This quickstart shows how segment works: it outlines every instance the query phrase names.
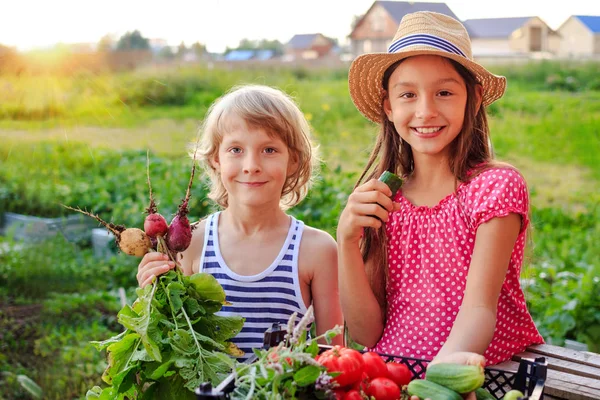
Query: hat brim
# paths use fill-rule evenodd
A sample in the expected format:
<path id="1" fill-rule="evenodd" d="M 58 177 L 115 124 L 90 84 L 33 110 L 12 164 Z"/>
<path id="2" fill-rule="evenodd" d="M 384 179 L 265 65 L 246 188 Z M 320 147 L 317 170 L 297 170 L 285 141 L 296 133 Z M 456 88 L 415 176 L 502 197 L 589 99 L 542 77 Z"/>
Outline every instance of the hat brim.
<path id="1" fill-rule="evenodd" d="M 358 56 L 351 64 L 348 78 L 350 95 L 357 109 L 370 120 L 377 123 L 381 122 L 381 108 L 384 91 L 382 85 L 383 75 L 390 66 L 396 62 L 412 56 L 423 55 L 436 55 L 451 59 L 459 63 L 472 72 L 483 88 L 482 105 L 487 106 L 504 95 L 506 87 L 506 78 L 492 74 L 482 66 L 460 55 L 450 53 L 425 47 L 421 48 L 416 48 L 398 53 L 371 53 Z"/>

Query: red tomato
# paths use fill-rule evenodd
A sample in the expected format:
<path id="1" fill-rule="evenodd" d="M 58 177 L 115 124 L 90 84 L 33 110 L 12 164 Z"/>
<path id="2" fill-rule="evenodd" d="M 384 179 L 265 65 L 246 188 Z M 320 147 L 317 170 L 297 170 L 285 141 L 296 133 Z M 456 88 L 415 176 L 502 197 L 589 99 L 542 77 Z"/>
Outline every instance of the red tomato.
<path id="1" fill-rule="evenodd" d="M 363 370 L 361 377 L 362 378 L 353 384 L 352 383 L 351 389 L 358 391 L 365 391 L 368 386 L 370 380 L 367 375 Z"/>
<path id="2" fill-rule="evenodd" d="M 388 377 L 400 387 L 404 386 L 409 384 L 412 378 L 412 375 L 408 367 L 404 364 L 393 362 L 387 362 Z"/>
<path id="3" fill-rule="evenodd" d="M 342 400 L 363 400 L 363 398 L 359 391 L 352 389 L 345 394 Z"/>
<path id="4" fill-rule="evenodd" d="M 337 400 L 344 400 L 345 398 L 346 392 L 342 389 L 335 389 L 334 391 L 333 389 L 334 399 Z"/>
<path id="5" fill-rule="evenodd" d="M 364 362 L 364 368 L 363 370 L 367 375 L 369 379 L 373 379 L 379 377 L 387 377 L 388 373 L 385 361 L 383 359 L 380 355 L 374 352 L 367 352 L 362 354 Z"/>
<path id="6" fill-rule="evenodd" d="M 401 390 L 393 381 L 387 378 L 380 377 L 372 380 L 366 392 L 368 396 L 373 396 L 377 400 L 396 400 L 400 399 Z"/>
<path id="7" fill-rule="evenodd" d="M 350 385 L 358 381 L 361 377 L 363 369 L 363 360 L 360 353 L 358 351 L 340 346 L 334 346 L 333 348 L 322 353 L 319 357 L 318 362 L 324 366 L 328 372 L 340 372 L 340 374 L 333 379 L 342 387 Z"/>

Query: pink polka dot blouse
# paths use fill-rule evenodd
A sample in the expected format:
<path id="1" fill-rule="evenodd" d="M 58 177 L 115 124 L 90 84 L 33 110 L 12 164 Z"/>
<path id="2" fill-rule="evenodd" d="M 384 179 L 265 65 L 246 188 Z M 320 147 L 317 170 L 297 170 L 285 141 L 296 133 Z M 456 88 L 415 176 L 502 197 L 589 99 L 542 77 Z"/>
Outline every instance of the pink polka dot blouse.
<path id="1" fill-rule="evenodd" d="M 395 200 L 403 206 L 400 210 L 392 213 L 387 225 L 389 274 L 387 293 L 388 310 L 386 324 L 381 338 L 374 350 L 385 353 L 430 360 L 437 354 L 448 337 L 462 301 L 477 229 L 479 225 L 493 218 L 506 216 L 510 213 L 516 213 L 522 216 L 523 225 L 512 253 L 506 277 L 501 290 L 497 311 L 497 321 L 492 341 L 484 355 L 489 366 L 510 359 L 512 355 L 524 351 L 527 345 L 544 342 L 528 311 L 519 281 L 528 224 L 528 192 L 523 178 L 517 171 L 506 168 L 491 168 L 481 173 L 468 182 L 459 184 L 456 194 L 447 195 L 436 207 L 414 206 L 399 191 Z"/>

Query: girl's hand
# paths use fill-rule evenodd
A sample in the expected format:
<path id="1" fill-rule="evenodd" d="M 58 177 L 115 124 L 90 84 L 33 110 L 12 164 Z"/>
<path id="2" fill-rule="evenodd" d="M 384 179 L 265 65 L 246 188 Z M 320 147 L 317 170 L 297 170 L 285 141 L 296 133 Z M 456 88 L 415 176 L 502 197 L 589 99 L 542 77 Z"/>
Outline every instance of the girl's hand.
<path id="1" fill-rule="evenodd" d="M 364 227 L 368 227 L 377 228 L 381 227 L 383 222 L 387 222 L 391 211 L 399 209 L 399 204 L 393 203 L 390 197 L 392 193 L 389 187 L 384 183 L 375 179 L 371 180 L 356 188 L 353 193 L 349 196 L 346 206 L 342 212 L 338 223 L 337 236 L 338 241 L 354 242 L 358 243 L 362 236 Z"/>
<path id="2" fill-rule="evenodd" d="M 428 364 L 431 365 L 441 363 L 449 363 L 469 365 L 479 365 L 484 368 L 485 366 L 485 359 L 482 355 L 472 352 L 452 352 L 454 353 L 447 354 L 443 356 L 437 357 Z"/>
<path id="3" fill-rule="evenodd" d="M 166 272 L 175 267 L 175 263 L 169 260 L 168 255 L 158 252 L 150 252 L 145 254 L 138 266 L 138 272 L 136 276 L 139 286 L 143 288 L 154 280 L 154 278 Z"/>
<path id="4" fill-rule="evenodd" d="M 485 358 L 481 355 L 476 353 L 470 352 L 454 352 L 438 358 L 437 357 L 428 365 L 432 365 L 438 363 L 449 363 L 469 365 L 479 365 L 485 368 Z M 463 396 L 465 400 L 477 400 L 474 392 L 468 394 Z M 418 396 L 411 396 L 411 400 L 419 400 Z M 434 399 L 424 399 L 427 400 L 436 400 Z"/>

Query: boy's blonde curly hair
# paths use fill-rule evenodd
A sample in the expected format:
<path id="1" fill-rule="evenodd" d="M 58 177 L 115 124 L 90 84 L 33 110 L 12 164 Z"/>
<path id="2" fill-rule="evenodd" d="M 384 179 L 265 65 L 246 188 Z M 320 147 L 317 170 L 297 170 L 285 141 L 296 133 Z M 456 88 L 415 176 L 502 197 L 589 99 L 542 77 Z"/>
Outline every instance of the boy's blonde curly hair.
<path id="1" fill-rule="evenodd" d="M 250 127 L 263 129 L 269 134 L 278 137 L 287 145 L 290 155 L 290 161 L 297 162 L 297 168 L 286 180 L 282 190 L 280 204 L 281 208 L 285 210 L 294 206 L 304 199 L 308 192 L 319 162 L 316 148 L 311 141 L 310 126 L 294 100 L 282 91 L 265 85 L 246 85 L 235 87 L 212 104 L 207 113 L 199 132 L 201 136 L 196 157 L 211 179 L 211 187 L 208 196 L 223 208 L 228 207 L 228 194 L 222 182 L 219 174 L 214 168 L 211 162 L 216 157 L 224 135 L 230 128 L 233 117 L 242 118 Z M 195 143 L 191 153 L 195 148 Z"/>

